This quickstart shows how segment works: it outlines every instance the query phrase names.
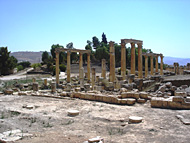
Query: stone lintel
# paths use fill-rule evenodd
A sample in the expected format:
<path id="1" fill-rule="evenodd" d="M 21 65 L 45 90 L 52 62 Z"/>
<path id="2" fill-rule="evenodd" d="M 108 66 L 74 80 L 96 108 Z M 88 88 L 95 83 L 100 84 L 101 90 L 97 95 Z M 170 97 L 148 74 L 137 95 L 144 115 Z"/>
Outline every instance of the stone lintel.
<path id="1" fill-rule="evenodd" d="M 122 39 L 120 40 L 126 43 L 126 44 L 129 43 L 142 44 L 144 42 L 142 40 L 130 39 Z"/>
<path id="2" fill-rule="evenodd" d="M 86 53 L 91 53 L 91 50 L 86 50 L 76 49 L 72 49 L 60 48 L 56 48 L 55 51 L 55 53 L 60 52 L 66 52 L 64 51 L 71 52 L 78 52 L 83 54 Z"/>

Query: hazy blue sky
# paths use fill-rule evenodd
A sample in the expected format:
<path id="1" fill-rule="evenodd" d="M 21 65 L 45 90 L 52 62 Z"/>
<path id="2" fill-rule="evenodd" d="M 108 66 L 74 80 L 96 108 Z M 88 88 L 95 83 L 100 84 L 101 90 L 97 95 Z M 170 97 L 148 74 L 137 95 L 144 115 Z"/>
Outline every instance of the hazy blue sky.
<path id="1" fill-rule="evenodd" d="M 101 36 L 103 32 L 106 34 L 108 41 L 114 41 L 118 44 L 122 38 L 132 38 L 140 40 L 143 40 L 143 47 L 151 50 L 156 53 L 162 53 L 167 56 L 190 58 L 190 48 L 189 44 L 190 36 L 190 0 L 93 0 L 95 1 L 89 0 L 0 0 L 0 46 L 8 46 L 9 50 L 13 52 L 16 51 L 49 51 L 52 44 L 60 44 L 64 46 L 69 42 L 73 42 L 75 48 L 84 49 L 87 40 L 92 40 L 92 36 L 97 36 L 101 41 Z"/>

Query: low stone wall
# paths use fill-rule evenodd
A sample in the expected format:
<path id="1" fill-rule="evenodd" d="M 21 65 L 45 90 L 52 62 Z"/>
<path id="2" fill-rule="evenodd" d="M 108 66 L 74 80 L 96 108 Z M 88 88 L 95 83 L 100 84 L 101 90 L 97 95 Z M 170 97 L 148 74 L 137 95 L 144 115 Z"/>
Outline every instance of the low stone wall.
<path id="1" fill-rule="evenodd" d="M 151 107 L 159 108 L 163 108 L 178 109 L 190 109 L 190 98 L 184 98 L 180 96 L 174 96 L 169 98 L 157 97 L 152 97 L 151 100 Z"/>

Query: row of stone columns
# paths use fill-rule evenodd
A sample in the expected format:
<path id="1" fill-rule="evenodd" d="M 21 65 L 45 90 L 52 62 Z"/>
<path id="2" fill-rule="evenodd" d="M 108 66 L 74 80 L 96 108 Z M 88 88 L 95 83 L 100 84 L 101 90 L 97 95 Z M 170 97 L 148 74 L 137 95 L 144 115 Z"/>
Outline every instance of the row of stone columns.
<path id="1" fill-rule="evenodd" d="M 67 50 L 67 82 L 70 83 L 71 81 L 71 72 L 70 74 L 71 70 L 71 66 L 70 59 L 71 51 Z M 59 50 L 57 53 L 56 51 L 56 83 L 58 86 L 59 82 L 59 52 L 60 54 Z M 90 82 L 90 54 L 88 51 L 87 56 L 87 78 Z M 80 71 L 83 66 L 83 53 L 87 53 L 85 52 L 79 52 L 79 73 L 82 71 Z M 74 51 L 76 52 L 79 50 Z"/>
<path id="2" fill-rule="evenodd" d="M 143 54 L 143 55 L 145 58 L 145 77 L 149 76 L 148 75 L 148 57 L 150 56 L 151 63 L 150 64 L 151 68 L 150 71 L 151 75 L 154 75 L 154 68 L 153 59 L 155 55 L 156 61 L 156 73 L 158 73 L 158 59 L 159 55 L 161 59 L 160 66 L 160 75 L 163 75 L 163 55 L 161 54 L 156 54 L 156 55 L 152 53 L 147 53 L 149 54 Z"/>
<path id="3" fill-rule="evenodd" d="M 143 78 L 142 69 L 142 42 L 133 42 L 129 43 L 131 44 L 131 74 L 134 74 L 135 76 L 135 43 L 137 43 L 138 47 L 138 78 Z M 125 78 L 126 80 L 126 49 L 125 45 L 128 43 L 124 41 L 126 40 L 124 39 L 122 39 L 121 42 L 121 75 L 124 81 Z"/>

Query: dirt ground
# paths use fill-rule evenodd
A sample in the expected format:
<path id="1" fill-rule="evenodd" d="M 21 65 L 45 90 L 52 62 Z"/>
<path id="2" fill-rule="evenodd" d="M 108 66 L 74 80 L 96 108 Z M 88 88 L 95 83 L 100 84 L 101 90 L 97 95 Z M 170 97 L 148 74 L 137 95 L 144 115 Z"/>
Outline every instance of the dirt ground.
<path id="1" fill-rule="evenodd" d="M 151 108 L 149 102 L 142 104 L 136 104 L 133 106 L 127 106 L 115 105 L 104 103 L 84 100 L 67 98 L 63 99 L 59 99 L 43 97 L 26 96 L 8 95 L 0 95 L 0 133 L 10 130 L 19 129 L 26 133 L 32 134 L 32 137 L 24 137 L 23 139 L 15 142 L 22 143 L 50 143 L 54 142 L 59 143 L 82 143 L 90 138 L 100 136 L 104 139 L 105 143 L 115 143 L 154 142 L 158 143 L 175 142 L 190 142 L 190 137 L 188 134 L 190 131 L 190 126 L 184 124 L 174 116 L 181 115 L 190 120 L 190 112 L 187 110 L 175 110 Z M 128 124 L 128 118 L 130 115 L 143 117 L 143 122 L 138 124 Z M 73 117 L 68 116 L 67 111 L 70 109 L 75 109 L 80 111 L 80 115 Z M 29 105 L 35 107 L 31 110 L 23 107 Z"/>

